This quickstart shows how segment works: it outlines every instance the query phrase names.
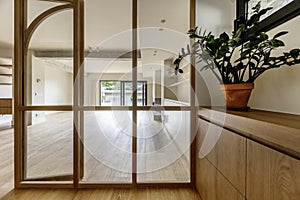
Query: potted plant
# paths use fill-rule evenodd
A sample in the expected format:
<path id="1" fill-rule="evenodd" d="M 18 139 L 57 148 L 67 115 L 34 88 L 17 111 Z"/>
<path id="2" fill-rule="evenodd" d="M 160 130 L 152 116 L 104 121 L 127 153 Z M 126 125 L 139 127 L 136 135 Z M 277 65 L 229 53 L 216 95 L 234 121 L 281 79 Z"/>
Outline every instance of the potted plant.
<path id="1" fill-rule="evenodd" d="M 210 33 L 205 33 L 201 34 L 201 29 L 195 28 L 188 31 L 188 35 L 193 41 L 191 46 L 188 45 L 186 49 L 183 48 L 181 52 L 174 62 L 175 68 L 175 74 L 179 73 L 183 73 L 180 64 L 183 58 L 190 55 L 195 56 L 197 63 L 201 62 L 205 63 L 201 70 L 211 70 L 220 82 L 223 91 L 225 95 L 225 100 L 227 108 L 232 109 L 246 109 L 249 98 L 254 85 L 254 81 L 262 74 L 269 69 L 278 68 L 284 65 L 292 66 L 300 62 L 299 55 L 300 49 L 293 49 L 278 56 L 271 56 L 272 50 L 285 46 L 284 42 L 279 39 L 280 36 L 287 34 L 287 32 L 283 31 L 276 34 L 271 38 L 264 32 L 258 29 L 259 18 L 272 8 L 261 9 L 260 2 L 253 8 L 253 15 L 247 20 L 240 18 L 241 23 L 236 31 L 233 31 L 231 38 L 224 32 L 218 38 Z"/>

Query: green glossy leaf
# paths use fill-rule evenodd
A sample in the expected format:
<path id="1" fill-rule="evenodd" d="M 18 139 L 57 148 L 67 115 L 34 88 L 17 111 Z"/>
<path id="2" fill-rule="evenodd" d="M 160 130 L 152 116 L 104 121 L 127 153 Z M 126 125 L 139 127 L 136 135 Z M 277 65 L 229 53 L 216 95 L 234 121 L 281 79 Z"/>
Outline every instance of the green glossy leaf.
<path id="1" fill-rule="evenodd" d="M 285 46 L 284 42 L 280 40 L 275 39 L 274 41 L 276 42 L 276 47 Z"/>
<path id="2" fill-rule="evenodd" d="M 263 9 L 260 11 L 259 11 L 258 15 L 261 16 L 265 15 L 268 11 L 273 9 L 273 7 L 268 7 L 264 9 Z"/>
<path id="3" fill-rule="evenodd" d="M 279 37 L 288 33 L 288 31 L 282 31 L 278 33 L 273 36 L 273 39 L 275 39 Z"/>
<path id="4" fill-rule="evenodd" d="M 290 52 L 291 57 L 295 59 L 298 57 L 299 57 L 300 53 L 300 49 L 292 49 Z"/>
<path id="5" fill-rule="evenodd" d="M 261 8 L 261 2 L 259 1 L 253 8 L 252 6 L 252 10 L 255 10 L 253 11 L 258 12 Z"/>
<path id="6" fill-rule="evenodd" d="M 243 68 L 245 67 L 243 63 L 239 62 L 241 63 L 238 63 L 238 65 L 236 67 L 237 70 L 245 69 Z"/>
<path id="7" fill-rule="evenodd" d="M 249 62 L 250 69 L 251 68 L 255 68 L 256 66 L 256 64 L 252 62 Z"/>
<path id="8" fill-rule="evenodd" d="M 188 43 L 187 46 L 187 50 L 189 55 L 191 52 L 190 51 L 190 47 Z"/>
<path id="9" fill-rule="evenodd" d="M 183 47 L 181 50 L 182 55 L 185 55 L 185 51 Z"/>
<path id="10" fill-rule="evenodd" d="M 220 38 L 225 39 L 223 40 L 228 41 L 229 39 L 229 37 L 227 33 L 225 32 L 223 32 L 220 36 Z"/>
<path id="11" fill-rule="evenodd" d="M 268 39 L 269 37 L 266 33 L 262 32 L 259 34 L 260 36 L 261 41 L 264 41 Z"/>

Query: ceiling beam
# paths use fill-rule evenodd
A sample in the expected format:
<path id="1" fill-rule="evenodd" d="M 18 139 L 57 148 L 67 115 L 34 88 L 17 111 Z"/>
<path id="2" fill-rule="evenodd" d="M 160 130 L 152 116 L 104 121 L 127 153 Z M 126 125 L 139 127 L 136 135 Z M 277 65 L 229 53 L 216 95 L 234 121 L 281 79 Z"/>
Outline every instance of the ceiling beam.
<path id="1" fill-rule="evenodd" d="M 105 51 L 93 52 L 85 51 L 85 57 L 88 58 L 132 58 L 132 52 L 128 51 Z M 62 50 L 64 51 L 58 50 L 60 51 L 54 50 L 50 50 L 52 51 L 46 50 L 39 50 L 37 51 L 33 51 L 33 55 L 36 57 L 43 58 L 72 58 L 73 56 L 73 51 L 67 50 Z M 138 53 L 138 58 L 141 58 L 141 54 L 139 50 Z"/>

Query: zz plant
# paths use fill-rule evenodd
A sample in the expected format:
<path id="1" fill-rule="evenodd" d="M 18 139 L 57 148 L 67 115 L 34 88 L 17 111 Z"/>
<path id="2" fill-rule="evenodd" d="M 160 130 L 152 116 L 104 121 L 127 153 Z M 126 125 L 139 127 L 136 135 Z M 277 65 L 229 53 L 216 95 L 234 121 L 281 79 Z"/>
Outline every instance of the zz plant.
<path id="1" fill-rule="evenodd" d="M 175 70 L 175 74 L 184 72 L 180 67 L 180 63 L 184 57 L 194 55 L 198 62 L 203 62 L 205 63 L 201 70 L 205 70 L 210 69 L 222 84 L 243 83 L 252 83 L 262 74 L 269 69 L 278 68 L 284 65 L 291 66 L 300 63 L 299 54 L 300 50 L 299 48 L 288 51 L 279 56 L 272 56 L 271 54 L 274 49 L 285 46 L 284 42 L 278 38 L 288 33 L 285 30 L 276 34 L 271 38 L 264 32 L 258 30 L 258 24 L 261 16 L 263 15 L 272 8 L 261 9 L 260 1 L 253 9 L 253 15 L 247 20 L 241 18 L 241 23 L 236 31 L 233 31 L 231 38 L 224 32 L 218 37 L 216 37 L 210 33 L 206 34 L 205 31 L 201 35 L 201 29 L 195 28 L 188 31 L 188 35 L 194 41 L 191 46 L 188 45 L 186 49 L 183 48 L 177 59 L 174 60 Z"/>

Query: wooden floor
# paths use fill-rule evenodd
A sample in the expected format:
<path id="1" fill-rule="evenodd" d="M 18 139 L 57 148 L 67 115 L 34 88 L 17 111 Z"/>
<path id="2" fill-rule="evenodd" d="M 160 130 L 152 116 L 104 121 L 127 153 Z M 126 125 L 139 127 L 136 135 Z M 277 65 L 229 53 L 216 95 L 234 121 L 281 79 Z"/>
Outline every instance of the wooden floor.
<path id="1" fill-rule="evenodd" d="M 116 114 L 106 113 L 105 115 L 101 114 L 86 114 L 85 121 L 85 131 L 84 142 L 85 146 L 84 175 L 82 182 L 93 183 L 131 183 L 131 122 L 116 119 Z M 27 159 L 27 177 L 31 179 L 72 174 L 73 165 L 72 160 L 73 160 L 72 113 L 64 112 L 49 115 L 44 123 L 28 126 L 27 131 L 28 154 Z M 149 112 L 141 114 L 138 126 L 138 131 L 140 134 L 138 141 L 138 153 L 151 154 L 151 152 L 159 152 L 153 156 L 140 157 L 138 161 L 138 168 L 141 173 L 138 173 L 138 182 L 188 182 L 190 178 L 189 169 L 189 160 L 184 154 L 175 160 L 164 147 L 169 144 L 172 139 L 161 123 L 153 120 L 153 116 Z M 192 190 L 186 189 L 173 190 L 169 189 L 162 190 L 156 189 L 132 190 L 114 190 L 84 190 L 76 192 L 72 190 L 33 190 L 27 191 L 14 190 L 3 199 L 27 199 L 25 198 L 38 199 L 39 195 L 45 196 L 45 199 L 51 199 L 61 195 L 66 195 L 66 199 L 80 198 L 83 194 L 88 199 L 92 199 L 102 195 L 115 198 L 124 195 L 124 199 L 139 199 L 139 195 L 143 195 L 143 199 L 155 199 L 156 196 L 169 197 L 179 197 L 183 194 L 195 195 Z M 0 131 L 0 198 L 13 189 L 13 129 Z M 171 150 L 174 154 L 182 154 L 175 144 L 169 145 Z M 168 164 L 163 162 L 171 158 L 175 161 Z M 131 121 L 130 116 L 127 120 Z M 124 115 L 129 115 L 124 112 Z M 101 125 L 99 129 L 99 122 Z"/>
<path id="2" fill-rule="evenodd" d="M 130 112 L 124 111 L 117 112 L 103 111 L 101 112 L 89 112 L 85 113 L 84 134 L 83 140 L 84 146 L 84 174 L 82 182 L 91 183 L 131 183 L 132 155 L 132 125 Z M 73 166 L 73 133 L 72 112 L 63 112 L 54 114 L 48 115 L 46 122 L 28 126 L 27 131 L 27 179 L 33 179 L 54 176 L 72 175 Z M 187 182 L 190 180 L 189 166 L 189 156 L 180 150 L 162 123 L 153 120 L 153 115 L 149 112 L 143 112 L 138 115 L 138 155 L 138 182 Z"/>
<path id="3" fill-rule="evenodd" d="M 4 130 L 0 131 L 0 198 L 9 191 L 13 189 L 13 138 L 13 133 L 12 129 L 7 129 L 9 130 Z"/>
<path id="4" fill-rule="evenodd" d="M 24 190 L 14 190 L 10 192 L 0 200 L 64 200 L 125 200 L 181 200 L 200 200 L 199 194 L 192 189 L 186 188 L 169 189 L 163 188 L 159 189 L 149 188 L 147 189 L 102 189 L 74 190 L 58 189 L 56 190 L 52 189 L 45 190 L 47 189 L 37 190 L 30 189 Z"/>

